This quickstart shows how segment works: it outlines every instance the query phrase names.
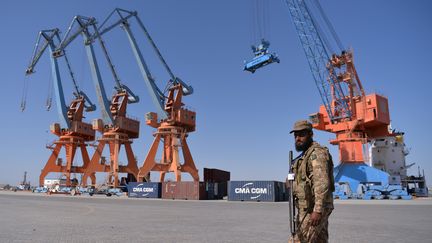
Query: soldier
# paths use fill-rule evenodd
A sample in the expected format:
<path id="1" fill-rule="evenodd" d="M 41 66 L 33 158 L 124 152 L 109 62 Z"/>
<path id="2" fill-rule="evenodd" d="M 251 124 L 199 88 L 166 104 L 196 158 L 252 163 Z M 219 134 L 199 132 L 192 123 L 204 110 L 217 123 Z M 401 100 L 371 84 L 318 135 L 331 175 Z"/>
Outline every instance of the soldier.
<path id="1" fill-rule="evenodd" d="M 293 189 L 295 204 L 297 211 L 296 223 L 297 227 L 295 236 L 294 238 L 295 242 L 311 242 L 315 243 L 322 242 L 328 242 L 328 219 L 333 209 L 333 198 L 332 193 L 334 190 L 333 165 L 332 158 L 327 148 L 321 146 L 313 140 L 312 124 L 305 120 L 295 122 L 293 130 L 289 133 L 294 133 L 295 143 L 296 150 L 301 153 L 295 160 L 292 169 L 295 175 L 293 183 Z"/>

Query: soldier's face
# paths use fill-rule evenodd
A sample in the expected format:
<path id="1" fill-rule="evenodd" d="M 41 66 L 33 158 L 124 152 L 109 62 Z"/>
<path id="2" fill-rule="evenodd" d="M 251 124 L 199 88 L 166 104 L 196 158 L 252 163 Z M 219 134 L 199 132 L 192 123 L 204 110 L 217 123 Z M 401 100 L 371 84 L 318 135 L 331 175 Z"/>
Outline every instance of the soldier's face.
<path id="1" fill-rule="evenodd" d="M 311 131 L 307 130 L 303 130 L 299 131 L 296 131 L 294 132 L 295 144 L 296 149 L 298 152 L 307 150 L 307 149 L 310 145 L 312 142 L 312 137 L 313 133 Z"/>

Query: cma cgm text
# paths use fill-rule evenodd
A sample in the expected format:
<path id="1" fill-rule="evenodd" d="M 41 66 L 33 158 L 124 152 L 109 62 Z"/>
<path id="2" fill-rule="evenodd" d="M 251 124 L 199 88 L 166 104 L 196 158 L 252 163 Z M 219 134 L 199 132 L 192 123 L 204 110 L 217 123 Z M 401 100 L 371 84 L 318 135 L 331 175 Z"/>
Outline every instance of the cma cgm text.
<path id="1" fill-rule="evenodd" d="M 251 194 L 249 193 L 256 194 L 266 194 L 267 192 L 267 188 L 235 188 L 235 193 L 240 194 Z"/>
<path id="2" fill-rule="evenodd" d="M 133 188 L 133 192 L 152 192 L 155 190 L 152 188 Z"/>

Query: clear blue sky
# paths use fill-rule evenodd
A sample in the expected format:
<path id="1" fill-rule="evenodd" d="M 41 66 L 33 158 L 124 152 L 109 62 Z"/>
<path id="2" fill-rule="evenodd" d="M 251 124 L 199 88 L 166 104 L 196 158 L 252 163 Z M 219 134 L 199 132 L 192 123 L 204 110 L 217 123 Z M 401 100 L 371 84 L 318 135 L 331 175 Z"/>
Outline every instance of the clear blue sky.
<path id="1" fill-rule="evenodd" d="M 3 88 L 1 99 L 2 116 L 0 129 L 2 134 L 0 182 L 16 184 L 22 179 L 23 171 L 28 171 L 32 184 L 36 184 L 40 171 L 51 153 L 44 146 L 57 138 L 49 132 L 49 125 L 59 120 L 54 105 L 50 112 L 44 108 L 50 78 L 49 55 L 44 55 L 36 68 L 37 73 L 30 77 L 26 111 L 21 113 L 19 108 L 26 67 L 32 53 L 38 30 L 57 27 L 65 31 L 74 15 L 94 16 L 100 21 L 116 7 L 137 11 L 175 74 L 194 87 L 195 93 L 183 101 L 197 112 L 197 131 L 189 135 L 189 145 L 201 175 L 203 167 L 221 168 L 232 172 L 232 179 L 283 180 L 287 172 L 288 151 L 293 148 L 293 137 L 288 133 L 295 121 L 317 111 L 321 101 L 286 6 L 283 1 L 271 1 L 268 34 L 272 50 L 278 53 L 282 63 L 268 66 L 252 74 L 242 71 L 243 61 L 251 57 L 252 31 L 252 1 L 60 1 L 16 1 L 1 1 L 0 28 L 2 32 L 0 63 Z M 354 49 L 356 66 L 367 93 L 376 92 L 389 96 L 392 127 L 405 132 L 405 141 L 411 152 L 406 163 L 416 162 L 416 166 L 410 173 L 416 173 L 417 164 L 424 168 L 429 179 L 428 184 L 432 185 L 432 169 L 430 150 L 432 133 L 429 125 L 432 115 L 429 110 L 431 83 L 432 3 L 426 0 L 412 1 L 393 0 L 381 1 L 323 1 L 323 6 L 344 44 Z M 122 81 L 140 95 L 141 103 L 130 105 L 129 114 L 141 120 L 141 135 L 133 144 L 133 149 L 141 164 L 153 139 L 152 130 L 144 124 L 144 113 L 154 110 L 124 33 L 119 29 L 104 38 Z M 96 101 L 84 49 L 80 41 L 76 41 L 69 50 L 72 66 L 82 88 Z M 160 86 L 164 87 L 167 77 L 151 51 L 143 49 Z M 100 54 L 99 55 L 108 94 L 112 93 L 113 81 Z M 316 132 L 316 140 L 327 146 L 332 134 Z M 71 100 L 70 80 L 64 75 L 66 99 Z M 142 44 L 148 46 L 135 24 L 134 31 Z M 88 122 L 101 114 L 97 111 L 87 115 Z M 337 157 L 337 149 L 333 146 L 330 151 Z"/>

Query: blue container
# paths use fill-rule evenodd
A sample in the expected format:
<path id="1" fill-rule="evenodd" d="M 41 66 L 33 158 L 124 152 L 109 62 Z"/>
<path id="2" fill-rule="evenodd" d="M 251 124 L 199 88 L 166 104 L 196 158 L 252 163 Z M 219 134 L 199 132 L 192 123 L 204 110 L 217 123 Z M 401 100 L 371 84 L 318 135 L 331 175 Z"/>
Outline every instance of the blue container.
<path id="1" fill-rule="evenodd" d="M 161 183 L 157 182 L 130 182 L 127 187 L 128 189 L 128 195 L 129 197 L 140 198 L 161 198 Z"/>
<path id="2" fill-rule="evenodd" d="M 278 201 L 286 201 L 286 192 L 285 187 L 283 182 L 271 181 L 228 181 L 228 201 L 269 201 L 273 202 Z"/>

